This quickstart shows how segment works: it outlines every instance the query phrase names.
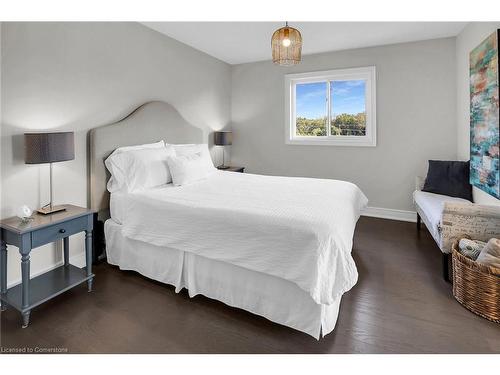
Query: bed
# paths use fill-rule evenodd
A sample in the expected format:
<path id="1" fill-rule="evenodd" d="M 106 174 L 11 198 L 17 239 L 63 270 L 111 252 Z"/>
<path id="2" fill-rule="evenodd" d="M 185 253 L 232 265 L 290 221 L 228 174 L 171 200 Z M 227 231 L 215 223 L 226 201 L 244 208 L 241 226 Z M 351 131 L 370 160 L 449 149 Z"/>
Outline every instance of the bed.
<path id="1" fill-rule="evenodd" d="M 107 192 L 106 185 L 109 177 L 103 161 L 118 147 L 164 140 L 171 144 L 203 143 L 203 132 L 183 119 L 171 105 L 160 101 L 144 104 L 120 122 L 93 129 L 90 134 L 90 205 L 99 212 L 99 218 L 104 221 L 107 261 L 123 270 L 133 270 L 149 278 L 175 286 L 177 292 L 186 287 L 191 297 L 200 294 L 234 307 L 241 308 L 280 324 L 302 331 L 318 339 L 335 329 L 342 295 L 354 286 L 357 280 L 357 270 L 351 255 L 353 233 L 361 210 L 367 205 L 367 199 L 355 184 L 333 180 L 271 176 L 215 171 L 203 180 L 183 186 L 164 185 L 135 193 Z"/>

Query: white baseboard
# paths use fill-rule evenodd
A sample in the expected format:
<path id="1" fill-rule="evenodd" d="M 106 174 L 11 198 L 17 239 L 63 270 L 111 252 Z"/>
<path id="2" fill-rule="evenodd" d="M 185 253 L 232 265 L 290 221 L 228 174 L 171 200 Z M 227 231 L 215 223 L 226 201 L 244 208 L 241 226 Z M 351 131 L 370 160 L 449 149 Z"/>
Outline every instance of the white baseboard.
<path id="1" fill-rule="evenodd" d="M 401 221 L 412 222 L 416 222 L 416 211 L 410 211 L 393 209 L 374 207 L 368 207 L 362 211 L 361 215 L 364 216 L 381 218 Z"/>
<path id="2" fill-rule="evenodd" d="M 81 268 L 85 267 L 86 265 L 85 252 L 83 252 L 74 255 L 70 255 L 70 263 L 75 266 Z M 38 272 L 31 273 L 30 278 L 32 279 L 35 277 L 50 271 L 62 265 L 63 261 L 61 261 L 37 271 Z M 21 278 L 13 280 L 6 286 L 9 288 L 17 285 L 21 283 Z"/>

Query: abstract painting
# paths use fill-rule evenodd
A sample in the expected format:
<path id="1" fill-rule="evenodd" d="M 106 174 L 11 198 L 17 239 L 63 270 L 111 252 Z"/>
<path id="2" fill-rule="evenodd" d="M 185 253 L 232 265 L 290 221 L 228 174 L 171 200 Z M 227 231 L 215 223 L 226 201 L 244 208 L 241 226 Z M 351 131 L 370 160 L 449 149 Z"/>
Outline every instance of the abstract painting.
<path id="1" fill-rule="evenodd" d="M 499 133 L 500 127 L 499 104 L 499 66 L 498 53 L 500 30 L 497 30 L 486 39 L 470 53 L 470 174 L 470 183 L 498 199 L 500 195 L 499 186 Z"/>

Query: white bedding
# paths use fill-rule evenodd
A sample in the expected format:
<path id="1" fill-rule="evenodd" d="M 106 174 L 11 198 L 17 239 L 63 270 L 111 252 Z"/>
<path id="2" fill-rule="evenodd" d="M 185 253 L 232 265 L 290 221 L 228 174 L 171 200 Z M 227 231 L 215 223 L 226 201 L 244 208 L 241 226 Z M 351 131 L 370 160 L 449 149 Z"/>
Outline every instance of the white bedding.
<path id="1" fill-rule="evenodd" d="M 186 287 L 191 298 L 200 294 L 231 306 L 240 308 L 264 317 L 272 321 L 304 332 L 318 339 L 326 335 L 334 329 L 338 316 L 341 298 L 329 305 L 320 305 L 314 302 L 310 296 L 295 284 L 282 279 L 190 253 L 165 247 L 161 247 L 123 237 L 122 227 L 112 219 L 108 219 L 105 223 L 107 261 L 123 270 L 134 270 L 149 278 L 175 286 L 176 293 Z"/>
<path id="2" fill-rule="evenodd" d="M 110 216 L 117 224 L 122 224 L 123 222 L 124 211 L 126 207 L 126 201 L 127 193 L 119 192 L 115 192 L 110 194 Z"/>
<path id="3" fill-rule="evenodd" d="M 128 238 L 191 253 L 281 278 L 294 283 L 309 294 L 317 304 L 333 304 L 357 282 L 357 271 L 351 255 L 353 232 L 361 210 L 366 206 L 367 200 L 363 193 L 352 183 L 333 180 L 266 176 L 217 171 L 207 179 L 186 186 L 155 188 L 144 192 L 128 194 L 123 202 L 124 208 L 122 212 L 123 235 Z"/>

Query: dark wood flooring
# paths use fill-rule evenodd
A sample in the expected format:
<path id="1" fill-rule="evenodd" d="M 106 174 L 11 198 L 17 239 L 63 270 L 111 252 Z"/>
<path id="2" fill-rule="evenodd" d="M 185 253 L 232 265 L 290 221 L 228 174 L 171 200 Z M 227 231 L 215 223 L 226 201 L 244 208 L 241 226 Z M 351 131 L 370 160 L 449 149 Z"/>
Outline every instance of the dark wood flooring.
<path id="1" fill-rule="evenodd" d="M 500 326 L 474 315 L 456 302 L 452 296 L 451 285 L 441 278 L 441 255 L 426 229 L 416 232 L 415 224 L 362 217 L 357 226 L 353 253 L 360 275 L 357 285 L 343 297 L 339 319 L 334 331 L 319 341 L 301 332 L 270 322 L 265 319 L 201 296 L 190 299 L 185 291 L 176 295 L 173 287 L 149 280 L 133 272 L 125 272 L 103 263 L 96 266 L 95 292 L 87 293 L 86 286 L 82 285 L 35 309 L 32 313 L 32 324 L 26 329 L 20 329 L 20 315 L 11 308 L 1 314 L 1 347 L 6 348 L 19 347 L 64 348 L 73 353 L 492 353 L 500 353 Z"/>

